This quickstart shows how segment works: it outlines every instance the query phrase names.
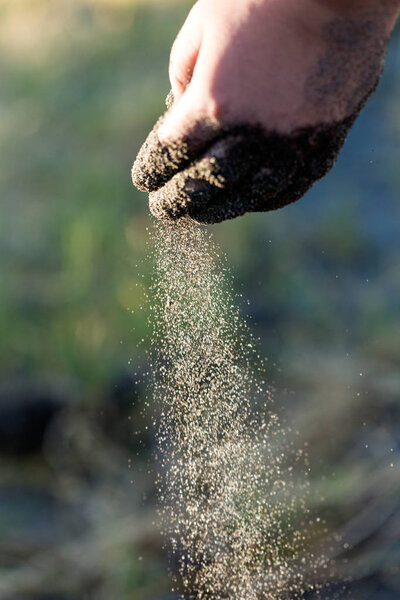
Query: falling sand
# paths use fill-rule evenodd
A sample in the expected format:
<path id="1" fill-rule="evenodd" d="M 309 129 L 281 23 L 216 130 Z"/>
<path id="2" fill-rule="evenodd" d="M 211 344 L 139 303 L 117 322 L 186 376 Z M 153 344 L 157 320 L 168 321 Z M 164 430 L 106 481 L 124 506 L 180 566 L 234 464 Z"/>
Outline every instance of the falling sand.
<path id="1" fill-rule="evenodd" d="M 305 481 L 299 483 L 295 467 L 300 461 L 305 472 L 304 456 L 280 422 L 267 387 L 263 361 L 258 354 L 258 344 L 241 315 L 228 270 L 206 230 L 190 221 L 182 220 L 176 224 L 156 223 L 153 237 L 156 253 L 153 311 L 154 394 L 161 407 L 158 440 L 162 466 L 158 484 L 163 530 L 178 571 L 175 586 L 184 596 L 200 600 L 279 600 L 300 598 L 325 560 L 316 558 L 306 549 L 309 523 Z"/>

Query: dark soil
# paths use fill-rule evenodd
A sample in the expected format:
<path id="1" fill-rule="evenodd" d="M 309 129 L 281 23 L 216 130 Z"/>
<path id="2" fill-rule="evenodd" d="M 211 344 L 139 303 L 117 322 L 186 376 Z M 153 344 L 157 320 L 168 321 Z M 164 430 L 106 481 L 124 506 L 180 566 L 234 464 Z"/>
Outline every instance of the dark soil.
<path id="1" fill-rule="evenodd" d="M 150 210 L 157 218 L 168 221 L 188 217 L 199 223 L 215 223 L 241 215 L 248 212 L 273 210 L 284 206 L 302 197 L 315 181 L 324 176 L 333 166 L 349 131 L 362 107 L 363 102 L 353 113 L 342 121 L 299 129 L 288 135 L 265 131 L 261 126 L 243 124 L 228 128 L 214 128 L 205 146 L 188 139 L 166 146 L 158 141 L 157 131 L 164 118 L 160 118 L 141 149 L 133 166 L 132 173 L 133 182 L 139 189 L 150 193 Z"/>

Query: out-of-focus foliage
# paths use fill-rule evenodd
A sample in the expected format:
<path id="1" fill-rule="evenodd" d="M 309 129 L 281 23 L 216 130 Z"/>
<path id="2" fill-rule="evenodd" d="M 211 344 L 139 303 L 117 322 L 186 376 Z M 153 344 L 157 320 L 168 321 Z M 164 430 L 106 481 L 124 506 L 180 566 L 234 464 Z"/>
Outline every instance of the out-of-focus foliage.
<path id="1" fill-rule="evenodd" d="M 162 110 L 168 87 L 167 69 L 169 48 L 188 7 L 182 2 L 137 2 L 133 0 L 3 0 L 0 4 L 0 147 L 2 168 L 0 178 L 0 446 L 4 456 L 0 468 L 0 598 L 123 598 L 147 599 L 169 589 L 167 566 L 154 523 L 154 502 L 143 499 L 155 479 L 148 475 L 147 454 L 132 433 L 147 426 L 140 422 L 142 406 L 133 374 L 144 361 L 146 313 L 139 311 L 147 284 L 146 242 L 149 223 L 146 197 L 133 190 L 129 173 L 135 154 L 157 114 Z M 134 457 L 136 470 L 129 468 Z"/>
<path id="2" fill-rule="evenodd" d="M 153 439 L 139 374 L 146 369 L 147 326 L 146 311 L 140 309 L 148 289 L 151 265 L 146 258 L 147 228 L 151 226 L 146 198 L 130 186 L 130 167 L 138 148 L 163 107 L 168 87 L 167 69 L 169 49 L 191 3 L 182 1 L 85 0 L 0 0 L 0 8 L 0 444 L 0 600 L 23 598 L 153 600 L 169 592 L 167 560 L 154 524 L 154 468 L 151 457 Z M 352 573 L 364 577 L 359 598 L 394 600 L 400 597 L 398 530 L 400 526 L 400 213 L 399 195 L 400 185 L 400 45 L 394 35 L 383 82 L 353 130 L 336 169 L 300 202 L 274 214 L 250 215 L 215 227 L 215 235 L 228 256 L 240 290 L 251 302 L 249 310 L 269 361 L 276 402 L 309 450 L 315 507 L 353 547 Z"/>
<path id="3" fill-rule="evenodd" d="M 27 1 L 0 3 L 1 92 L 1 152 L 2 160 L 0 221 L 1 275 L 6 285 L 1 286 L 0 321 L 7 330 L 0 340 L 1 371 L 35 373 L 40 369 L 71 375 L 86 386 L 100 387 L 115 370 L 123 366 L 143 335 L 143 317 L 134 319 L 127 309 L 136 309 L 141 303 L 142 282 L 135 264 L 146 253 L 147 199 L 133 189 L 130 182 L 130 166 L 137 150 L 156 114 L 160 112 L 168 85 L 166 70 L 168 52 L 175 30 L 184 17 L 184 7 L 171 3 L 138 3 L 134 1 Z M 120 346 L 129 342 L 130 350 Z"/>

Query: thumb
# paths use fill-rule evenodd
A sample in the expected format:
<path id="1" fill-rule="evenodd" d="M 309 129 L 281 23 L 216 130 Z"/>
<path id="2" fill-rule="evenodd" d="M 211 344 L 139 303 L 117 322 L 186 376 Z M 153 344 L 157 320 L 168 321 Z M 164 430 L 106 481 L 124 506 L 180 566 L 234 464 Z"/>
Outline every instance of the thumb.
<path id="1" fill-rule="evenodd" d="M 207 117 L 201 91 L 202 86 L 196 75 L 199 55 L 202 47 L 204 29 L 202 16 L 199 11 L 199 4 L 195 4 L 172 47 L 169 72 L 172 90 L 169 100 L 174 99 L 169 109 L 158 121 L 139 152 L 132 169 L 132 177 L 134 185 L 144 191 L 153 191 L 162 186 L 179 171 L 185 168 L 200 155 L 217 134 L 216 124 Z"/>
<path id="2" fill-rule="evenodd" d="M 192 9 L 173 45 L 170 56 L 169 75 L 173 99 L 172 105 L 168 105 L 169 110 L 159 122 L 157 134 L 161 144 L 166 145 L 179 142 L 188 143 L 189 151 L 194 151 L 208 139 L 212 131 L 210 131 L 211 120 L 208 104 L 205 100 L 204 79 L 204 62 L 209 62 L 204 56 L 204 20 L 200 4 L 196 3 Z M 216 129 L 213 122 L 211 129 Z"/>
<path id="3" fill-rule="evenodd" d="M 196 4 L 191 10 L 172 47 L 170 55 L 169 68 L 169 75 L 174 101 L 178 102 L 184 93 L 192 78 L 202 41 L 203 33 L 203 25 L 198 14 L 198 5 Z"/>

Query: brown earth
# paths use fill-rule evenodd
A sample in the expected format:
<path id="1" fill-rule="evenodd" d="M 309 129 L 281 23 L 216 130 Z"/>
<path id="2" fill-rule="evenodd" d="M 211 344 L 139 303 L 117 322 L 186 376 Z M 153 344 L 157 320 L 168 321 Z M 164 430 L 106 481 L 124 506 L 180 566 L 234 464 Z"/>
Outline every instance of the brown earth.
<path id="1" fill-rule="evenodd" d="M 260 126 L 241 124 L 228 128 L 214 128 L 206 146 L 183 139 L 171 145 L 162 145 L 158 139 L 157 131 L 165 116 L 160 118 L 140 150 L 132 169 L 132 181 L 139 189 L 150 193 L 150 210 L 157 218 L 167 221 L 188 217 L 199 223 L 210 224 L 233 218 L 248 212 L 274 210 L 297 200 L 304 195 L 314 182 L 324 176 L 333 166 L 350 129 L 363 106 L 363 101 L 352 114 L 341 121 L 317 126 L 301 128 L 288 135 L 266 131 Z"/>

